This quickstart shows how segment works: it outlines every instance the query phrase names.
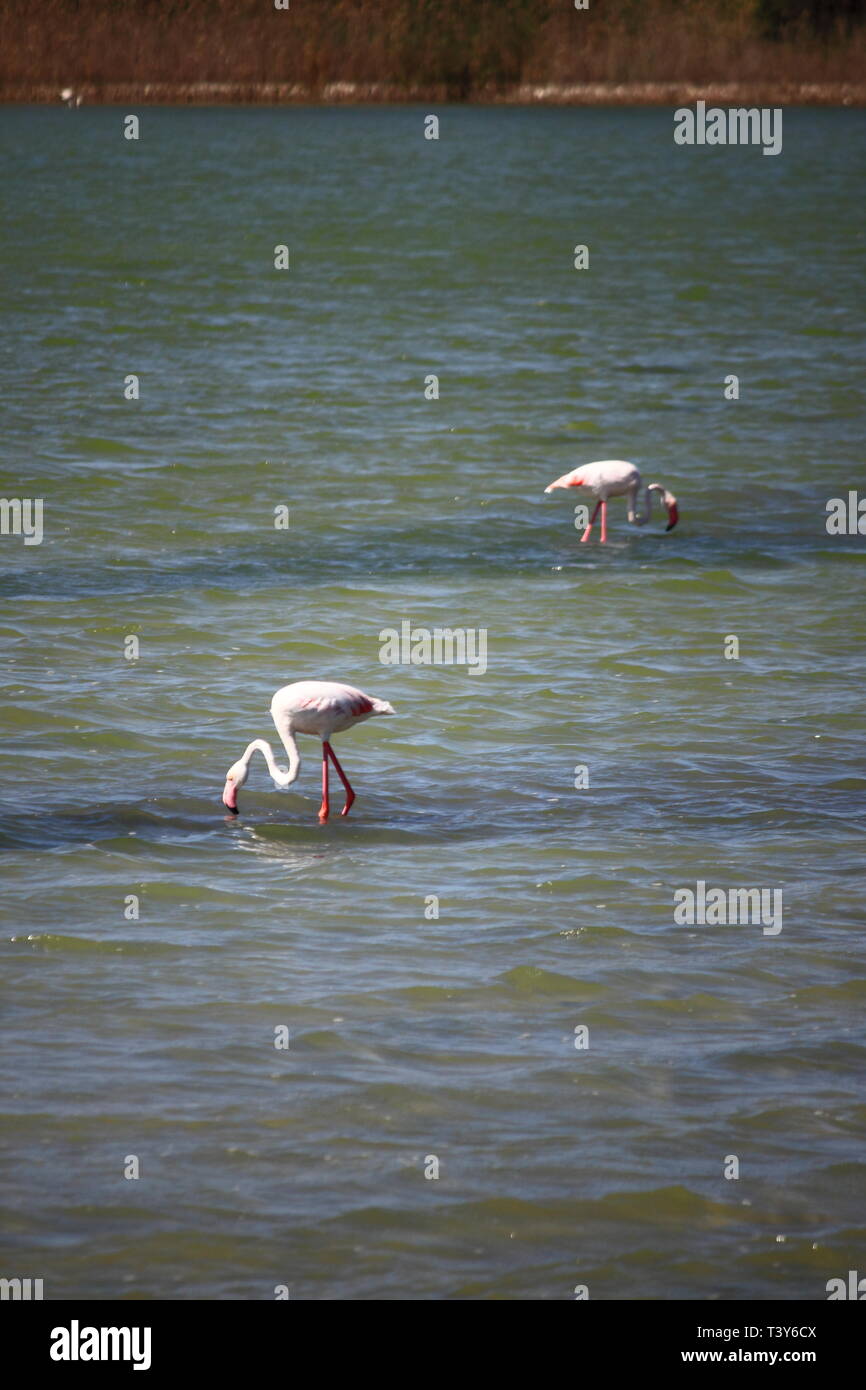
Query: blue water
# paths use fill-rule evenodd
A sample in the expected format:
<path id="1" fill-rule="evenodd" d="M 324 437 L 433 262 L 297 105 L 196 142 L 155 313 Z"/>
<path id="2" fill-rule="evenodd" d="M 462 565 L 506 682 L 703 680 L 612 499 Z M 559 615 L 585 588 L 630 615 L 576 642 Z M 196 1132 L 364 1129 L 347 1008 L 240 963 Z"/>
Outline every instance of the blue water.
<path id="1" fill-rule="evenodd" d="M 862 1267 L 864 1230 L 863 665 L 864 537 L 828 535 L 826 501 L 866 487 L 863 465 L 862 112 L 787 110 L 783 152 L 674 147 L 671 111 L 441 108 L 440 141 L 424 141 L 422 107 L 377 109 L 143 109 L 139 142 L 123 140 L 121 109 L 0 109 L 6 271 L 0 282 L 3 497 L 44 499 L 43 542 L 1 536 L 3 1085 L 2 1274 L 44 1278 L 46 1298 L 272 1298 L 279 1284 L 301 1299 L 563 1299 L 585 1284 L 591 1298 L 824 1299 L 826 1281 Z M 226 770 L 253 737 L 277 740 L 267 712 L 275 688 L 305 677 L 343 679 L 393 703 L 397 712 L 335 739 L 358 798 L 349 818 L 318 825 L 319 747 L 307 739 L 300 781 L 278 792 L 257 761 L 233 822 L 218 801 Z M 627 458 L 679 496 L 680 526 L 628 527 L 622 501 L 609 504 L 609 544 L 579 543 L 572 492 L 544 496 L 545 484 L 582 461 Z M 404 623 L 486 631 L 489 669 L 381 663 L 381 631 Z M 782 890 L 783 925 L 676 923 L 675 894 L 697 885 Z M 574 270 L 574 245 L 589 245 L 590 269 Z"/>

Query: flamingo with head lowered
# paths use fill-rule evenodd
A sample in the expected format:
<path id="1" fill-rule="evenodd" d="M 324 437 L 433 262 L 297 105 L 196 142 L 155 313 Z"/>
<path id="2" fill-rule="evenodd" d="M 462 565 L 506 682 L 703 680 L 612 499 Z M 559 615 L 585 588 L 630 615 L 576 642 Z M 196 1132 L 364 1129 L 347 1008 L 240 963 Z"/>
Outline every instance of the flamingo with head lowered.
<path id="1" fill-rule="evenodd" d="M 329 813 L 328 778 L 328 759 L 332 761 L 346 792 L 346 800 L 341 815 L 346 816 L 355 798 L 354 792 L 330 744 L 331 736 L 376 715 L 389 715 L 395 712 L 389 703 L 365 694 L 357 688 L 338 682 L 306 680 L 286 685 L 274 694 L 269 710 L 288 757 L 288 770 L 277 766 L 270 746 L 265 740 L 255 740 L 248 745 L 243 755 L 228 771 L 222 798 L 224 806 L 234 814 L 238 813 L 237 792 L 247 779 L 250 760 L 256 750 L 263 754 L 272 778 L 278 787 L 287 787 L 295 781 L 300 769 L 300 758 L 295 737 L 298 733 L 318 736 L 322 741 L 322 801 L 319 813 L 320 822 L 327 821 Z"/>
<path id="2" fill-rule="evenodd" d="M 582 465 L 552 482 L 544 491 L 549 493 L 557 489 L 584 486 L 588 488 L 598 500 L 590 521 L 581 538 L 582 543 L 588 540 L 599 509 L 601 509 L 601 543 L 607 540 L 606 513 L 608 497 L 627 495 L 628 499 L 628 522 L 642 527 L 651 518 L 653 493 L 659 493 L 667 510 L 669 532 L 678 522 L 677 499 L 659 483 L 647 483 L 641 509 L 637 510 L 637 501 L 642 482 L 639 470 L 631 463 L 620 460 L 603 460 Z"/>

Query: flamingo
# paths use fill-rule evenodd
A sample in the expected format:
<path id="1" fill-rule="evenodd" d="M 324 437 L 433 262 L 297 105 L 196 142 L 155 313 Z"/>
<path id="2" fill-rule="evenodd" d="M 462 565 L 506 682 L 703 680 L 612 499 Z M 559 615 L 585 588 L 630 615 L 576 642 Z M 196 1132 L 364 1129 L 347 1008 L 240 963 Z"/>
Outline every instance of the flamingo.
<path id="1" fill-rule="evenodd" d="M 598 500 L 592 516 L 581 538 L 582 543 L 588 540 L 598 512 L 601 507 L 601 542 L 605 543 L 607 538 L 606 519 L 608 497 L 628 495 L 628 520 L 630 524 L 641 526 L 651 519 L 652 493 L 660 493 L 668 514 L 667 532 L 674 528 L 678 520 L 677 499 L 659 483 L 647 483 L 642 509 L 638 511 L 635 506 L 642 482 L 639 470 L 632 463 L 620 460 L 603 460 L 582 465 L 554 481 L 545 490 L 546 494 L 561 488 L 587 486 Z"/>
<path id="2" fill-rule="evenodd" d="M 247 779 L 250 760 L 256 750 L 263 754 L 271 776 L 277 786 L 286 787 L 296 781 L 300 768 L 300 758 L 295 738 L 296 733 L 316 735 L 322 739 L 322 802 L 318 815 L 320 822 L 326 822 L 329 814 L 328 779 L 328 758 L 332 761 L 346 792 L 346 801 L 341 815 L 346 817 L 355 798 L 354 792 L 330 744 L 330 737 L 373 716 L 395 714 L 391 704 L 366 694 L 354 687 L 340 682 L 305 680 L 279 688 L 272 698 L 270 710 L 275 726 L 288 755 L 289 767 L 285 770 L 276 764 L 270 745 L 262 739 L 251 741 L 240 759 L 231 766 L 227 773 L 222 799 L 224 805 L 233 814 L 238 814 L 237 792 Z"/>

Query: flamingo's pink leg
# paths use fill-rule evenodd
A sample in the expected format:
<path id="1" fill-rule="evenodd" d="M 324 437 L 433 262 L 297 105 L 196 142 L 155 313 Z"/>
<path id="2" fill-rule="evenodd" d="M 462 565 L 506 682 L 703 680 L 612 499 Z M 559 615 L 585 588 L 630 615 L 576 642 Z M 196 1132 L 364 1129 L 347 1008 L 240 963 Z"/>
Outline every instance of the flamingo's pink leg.
<path id="1" fill-rule="evenodd" d="M 607 538 L 606 521 L 606 509 L 607 505 L 606 500 L 602 500 L 601 505 L 601 534 L 600 539 L 601 543 L 606 543 Z"/>
<path id="2" fill-rule="evenodd" d="M 325 741 L 324 746 L 325 754 L 330 757 L 346 791 L 346 802 L 341 813 L 342 816 L 346 816 L 355 799 L 355 794 L 329 742 Z"/>
<path id="3" fill-rule="evenodd" d="M 328 779 L 327 742 L 323 742 L 322 777 L 322 803 L 318 815 L 319 821 L 323 823 L 328 819 L 329 813 Z"/>
<path id="4" fill-rule="evenodd" d="M 602 505 L 602 503 L 599 499 L 588 525 L 581 538 L 581 542 L 585 542 L 589 539 L 592 528 L 598 514 L 599 509 Z M 604 517 L 603 515 L 602 527 L 604 528 Z"/>

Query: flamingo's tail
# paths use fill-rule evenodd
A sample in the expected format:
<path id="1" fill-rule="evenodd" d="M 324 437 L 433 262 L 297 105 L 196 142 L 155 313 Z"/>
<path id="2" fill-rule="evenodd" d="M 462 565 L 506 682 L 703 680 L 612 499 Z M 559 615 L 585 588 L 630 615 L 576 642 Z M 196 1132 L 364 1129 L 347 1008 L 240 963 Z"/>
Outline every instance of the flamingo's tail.
<path id="1" fill-rule="evenodd" d="M 374 698 L 372 698 L 371 702 L 373 706 L 373 715 L 392 715 L 396 713 L 392 706 L 389 702 Z"/>
<path id="2" fill-rule="evenodd" d="M 577 468 L 555 480 L 545 488 L 545 493 L 549 493 L 556 489 L 560 489 L 582 485 L 582 479 L 578 475 L 581 470 Z"/>

